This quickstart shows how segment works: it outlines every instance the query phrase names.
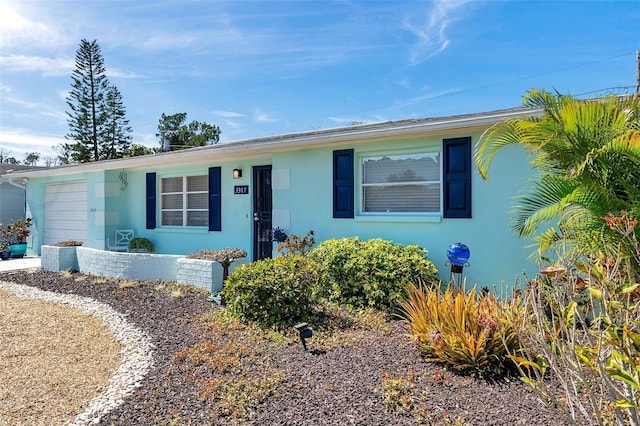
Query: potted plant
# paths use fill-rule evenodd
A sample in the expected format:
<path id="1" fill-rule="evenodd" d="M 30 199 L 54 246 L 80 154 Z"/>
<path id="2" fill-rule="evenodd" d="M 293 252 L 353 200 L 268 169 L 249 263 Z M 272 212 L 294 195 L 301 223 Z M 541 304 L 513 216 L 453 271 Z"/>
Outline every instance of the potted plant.
<path id="1" fill-rule="evenodd" d="M 27 250 L 26 238 L 31 235 L 30 227 L 32 223 L 32 218 L 27 218 L 25 219 L 18 219 L 8 224 L 7 227 L 5 236 L 7 237 L 6 240 L 10 243 L 9 248 L 14 258 L 22 258 Z"/>
<path id="2" fill-rule="evenodd" d="M 0 259 L 5 260 L 9 259 L 11 256 L 11 252 L 9 249 L 9 235 L 7 231 L 2 223 L 0 223 Z"/>
<path id="3" fill-rule="evenodd" d="M 129 252 L 136 253 L 153 253 L 155 250 L 153 243 L 148 239 L 144 237 L 135 237 L 130 240 L 128 244 L 128 248 Z"/>
<path id="4" fill-rule="evenodd" d="M 9 243 L 3 240 L 0 244 L 0 259 L 3 260 L 8 260 L 11 256 L 11 252 L 9 249 Z"/>

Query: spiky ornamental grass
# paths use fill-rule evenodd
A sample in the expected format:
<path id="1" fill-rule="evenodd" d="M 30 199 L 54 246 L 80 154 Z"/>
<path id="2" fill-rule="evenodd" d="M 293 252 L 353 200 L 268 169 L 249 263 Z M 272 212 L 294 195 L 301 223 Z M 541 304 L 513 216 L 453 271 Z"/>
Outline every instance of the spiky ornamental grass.
<path id="1" fill-rule="evenodd" d="M 443 289 L 410 284 L 406 289 L 407 297 L 400 305 L 405 320 L 409 325 L 417 343 L 427 360 L 445 363 L 456 370 L 470 372 L 477 376 L 489 376 L 502 375 L 516 367 L 508 357 L 509 353 L 520 353 L 520 344 L 514 325 L 519 323 L 523 310 L 519 298 L 513 298 L 508 301 L 501 301 L 491 294 L 477 294 L 474 287 L 467 293 L 451 288 Z"/>

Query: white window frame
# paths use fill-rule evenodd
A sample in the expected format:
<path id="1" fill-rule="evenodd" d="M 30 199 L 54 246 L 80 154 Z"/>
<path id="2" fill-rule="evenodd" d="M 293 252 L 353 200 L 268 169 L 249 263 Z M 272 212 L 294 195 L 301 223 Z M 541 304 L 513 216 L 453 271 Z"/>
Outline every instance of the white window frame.
<path id="1" fill-rule="evenodd" d="M 188 225 L 188 212 L 206 212 L 208 221 L 208 207 L 203 209 L 198 209 L 188 208 L 188 196 L 194 194 L 204 194 L 208 197 L 208 189 L 200 191 L 188 191 L 188 178 L 195 177 L 201 177 L 208 179 L 208 175 L 190 175 L 186 176 L 171 176 L 161 177 L 160 182 L 160 222 L 162 227 L 208 228 L 208 223 L 204 225 Z M 182 199 L 182 207 L 173 209 L 163 208 L 163 197 L 166 195 L 181 195 Z M 182 225 L 166 225 L 164 222 L 164 212 L 182 212 Z M 182 190 L 173 192 L 164 192 L 164 183 L 165 179 L 175 179 L 177 178 L 182 178 Z"/>
<path id="2" fill-rule="evenodd" d="M 359 215 L 364 217 L 369 216 L 396 216 L 400 217 L 407 216 L 436 217 L 441 217 L 443 213 L 443 178 L 442 149 L 433 149 L 405 152 L 406 151 L 388 152 L 363 153 L 359 155 L 359 174 L 358 178 L 359 196 Z M 418 156 L 422 155 L 426 156 L 437 155 L 439 163 L 438 181 L 417 181 L 384 183 L 364 183 L 364 164 L 366 160 L 384 156 L 390 157 L 407 155 Z M 390 212 L 376 211 L 365 211 L 365 187 L 372 187 L 414 185 L 425 185 L 439 184 L 438 203 L 438 211 L 424 211 L 420 212 L 414 211 L 409 211 L 405 212 L 399 211 Z"/>

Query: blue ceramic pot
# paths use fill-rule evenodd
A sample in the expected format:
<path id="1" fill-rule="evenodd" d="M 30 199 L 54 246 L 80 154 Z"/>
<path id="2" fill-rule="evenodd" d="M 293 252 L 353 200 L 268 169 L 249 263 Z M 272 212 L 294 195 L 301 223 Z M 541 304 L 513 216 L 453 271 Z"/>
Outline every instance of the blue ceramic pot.
<path id="1" fill-rule="evenodd" d="M 22 243 L 24 244 L 13 244 L 9 246 L 9 250 L 12 254 L 13 259 L 14 258 L 20 258 L 24 257 L 27 247 L 27 243 Z"/>

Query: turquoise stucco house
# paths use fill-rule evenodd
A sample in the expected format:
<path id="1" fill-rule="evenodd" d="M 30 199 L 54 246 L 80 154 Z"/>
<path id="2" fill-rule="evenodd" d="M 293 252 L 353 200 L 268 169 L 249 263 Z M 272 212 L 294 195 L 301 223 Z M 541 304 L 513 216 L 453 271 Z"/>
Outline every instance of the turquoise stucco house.
<path id="1" fill-rule="evenodd" d="M 532 172 L 525 152 L 514 146 L 501 152 L 492 166 L 490 182 L 483 182 L 473 166 L 473 148 L 483 131 L 492 125 L 507 118 L 538 114 L 536 110 L 520 108 L 476 114 L 378 123 L 222 143 L 216 145 L 138 157 L 16 173 L 26 183 L 27 213 L 34 221 L 28 253 L 38 255 L 42 245 L 70 239 L 83 240 L 86 247 L 105 249 L 117 229 L 133 229 L 136 235 L 151 239 L 159 253 L 186 254 L 202 249 L 241 248 L 249 252 L 249 261 L 276 255 L 270 231 L 277 226 L 289 234 L 303 235 L 313 229 L 317 241 L 350 236 L 363 239 L 378 238 L 425 247 L 444 280 L 449 280 L 446 252 L 451 242 L 464 242 L 471 250 L 470 266 L 463 270 L 468 284 L 491 286 L 522 281 L 522 270 L 537 270 L 529 258 L 531 241 L 522 240 L 510 232 L 509 219 L 512 197 L 527 185 Z"/>

